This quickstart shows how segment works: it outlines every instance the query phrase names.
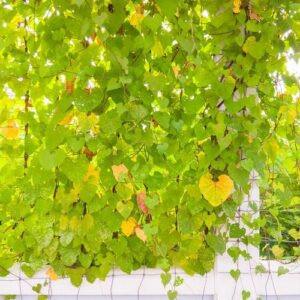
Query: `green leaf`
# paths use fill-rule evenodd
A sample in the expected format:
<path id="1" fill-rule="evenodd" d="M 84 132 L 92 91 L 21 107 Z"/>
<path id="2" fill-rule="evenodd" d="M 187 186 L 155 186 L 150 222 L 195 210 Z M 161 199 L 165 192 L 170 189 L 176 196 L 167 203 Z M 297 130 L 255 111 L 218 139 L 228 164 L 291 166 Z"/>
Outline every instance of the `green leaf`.
<path id="1" fill-rule="evenodd" d="M 64 161 L 66 157 L 66 153 L 61 149 L 58 149 L 52 152 L 48 151 L 50 150 L 44 149 L 46 150 L 42 150 L 39 154 L 39 161 L 42 167 L 47 170 L 51 170 L 56 167 L 61 165 Z"/>
<path id="2" fill-rule="evenodd" d="M 245 300 L 249 299 L 251 295 L 252 294 L 248 291 L 244 290 L 242 292 L 242 299 Z"/>
<path id="3" fill-rule="evenodd" d="M 63 263 L 67 266 L 72 266 L 76 261 L 79 254 L 79 249 L 75 249 L 68 247 L 64 248 L 61 248 L 60 251 L 61 258 Z"/>
<path id="4" fill-rule="evenodd" d="M 83 180 L 82 179 L 86 173 L 88 168 L 88 163 L 87 159 L 83 156 L 78 156 L 75 160 L 71 160 L 70 158 L 65 159 L 64 163 L 62 164 L 61 168 L 63 172 L 68 178 L 70 180 L 74 182 L 79 182 L 77 181 Z"/>
<path id="5" fill-rule="evenodd" d="M 157 2 L 162 11 L 168 18 L 172 18 L 174 14 L 176 11 L 177 6 L 179 2 L 178 0 L 171 1 L 167 0 L 157 0 Z"/>
<path id="6" fill-rule="evenodd" d="M 127 202 L 119 201 L 117 204 L 116 208 L 118 212 L 122 215 L 124 219 L 127 219 L 130 215 L 132 211 L 134 206 L 132 202 Z"/>
<path id="7" fill-rule="evenodd" d="M 245 228 L 241 228 L 240 229 L 239 224 L 235 223 L 237 224 L 233 224 L 230 226 L 230 230 L 229 235 L 231 238 L 240 238 L 244 236 L 246 232 Z"/>
<path id="8" fill-rule="evenodd" d="M 251 37 L 248 37 L 244 45 L 243 46 L 243 50 L 245 53 L 249 53 L 252 56 L 258 60 L 262 58 L 264 56 L 265 52 L 265 45 L 261 42 L 257 42 L 255 37 L 253 36 L 249 36 Z"/>
<path id="9" fill-rule="evenodd" d="M 154 115 L 153 113 L 154 118 L 163 129 L 168 130 L 170 121 L 170 117 L 169 114 L 168 114 L 164 112 L 154 112 Z"/>
<path id="10" fill-rule="evenodd" d="M 226 246 L 225 241 L 221 235 L 216 236 L 209 233 L 206 238 L 206 240 L 208 244 L 216 253 L 223 254 L 226 250 Z"/>
<path id="11" fill-rule="evenodd" d="M 238 281 L 239 278 L 241 273 L 240 270 L 236 269 L 238 270 L 232 270 L 234 269 L 230 270 L 230 274 L 236 282 L 237 281 Z"/>
<path id="12" fill-rule="evenodd" d="M 84 268 L 82 268 L 78 267 L 74 269 L 70 268 L 67 268 L 66 271 L 67 275 L 70 277 L 71 283 L 75 286 L 80 286 L 82 282 L 83 276 L 85 272 Z"/>
<path id="13" fill-rule="evenodd" d="M 104 132 L 106 134 L 112 134 L 116 132 L 121 126 L 121 122 L 119 117 L 118 116 L 115 111 L 111 111 L 107 113 L 100 116 L 100 130 Z"/>
<path id="14" fill-rule="evenodd" d="M 52 128 L 46 133 L 45 140 L 46 145 L 47 149 L 51 151 L 53 150 L 61 144 L 62 144 L 65 138 L 66 132 L 64 127 L 60 126 L 59 126 L 54 129 Z"/>
<path id="15" fill-rule="evenodd" d="M 238 259 L 240 255 L 240 248 L 236 246 L 233 246 L 229 248 L 228 249 L 227 251 L 228 253 L 232 258 L 235 263 Z"/>
<path id="16" fill-rule="evenodd" d="M 160 275 L 161 279 L 162 283 L 163 283 L 164 287 L 170 283 L 172 277 L 170 273 L 163 273 Z"/>
<path id="17" fill-rule="evenodd" d="M 178 292 L 173 290 L 169 290 L 167 294 L 169 300 L 175 300 L 177 298 L 178 294 Z"/>
<path id="18" fill-rule="evenodd" d="M 32 286 L 32 290 L 36 292 L 36 293 L 40 293 L 41 289 L 42 289 L 42 285 L 40 283 L 35 286 Z"/>
<path id="19" fill-rule="evenodd" d="M 265 267 L 261 264 L 258 264 L 255 268 L 255 273 L 258 274 L 267 273 L 268 272 Z"/>
<path id="20" fill-rule="evenodd" d="M 289 271 L 289 269 L 281 266 L 279 266 L 277 271 L 277 275 L 280 276 L 288 273 Z"/>
<path id="21" fill-rule="evenodd" d="M 184 279 L 179 276 L 176 276 L 174 282 L 174 287 L 177 287 L 183 284 L 184 280 Z"/>
<path id="22" fill-rule="evenodd" d="M 159 197 L 160 196 L 156 195 L 151 196 L 153 197 L 147 196 L 145 202 L 148 208 L 152 209 L 159 204 Z"/>

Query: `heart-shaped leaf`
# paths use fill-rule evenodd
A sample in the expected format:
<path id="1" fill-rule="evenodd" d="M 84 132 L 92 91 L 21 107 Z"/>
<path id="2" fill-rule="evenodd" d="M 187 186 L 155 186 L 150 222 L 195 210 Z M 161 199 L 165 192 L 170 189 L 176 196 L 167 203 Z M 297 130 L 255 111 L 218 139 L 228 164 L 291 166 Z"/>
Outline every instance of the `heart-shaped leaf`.
<path id="1" fill-rule="evenodd" d="M 245 300 L 249 299 L 251 295 L 252 294 L 248 291 L 244 290 L 242 292 L 242 299 Z"/>
<path id="2" fill-rule="evenodd" d="M 233 270 L 230 270 L 230 274 L 233 278 L 236 282 L 239 278 L 240 276 L 240 270 L 236 269 L 238 270 L 231 269 Z"/>
<path id="3" fill-rule="evenodd" d="M 172 277 L 170 273 L 163 273 L 160 275 L 161 279 L 161 280 L 164 286 L 165 286 L 170 283 Z"/>
<path id="4" fill-rule="evenodd" d="M 124 203 L 123 201 L 119 201 L 117 204 L 116 208 L 119 213 L 126 219 L 127 219 L 132 211 L 134 206 L 132 202 L 130 202 Z"/>
<path id="5" fill-rule="evenodd" d="M 233 182 L 229 176 L 225 175 L 221 175 L 218 177 L 218 181 L 213 181 L 212 176 L 209 172 L 200 178 L 199 185 L 200 190 L 204 197 L 211 205 L 215 207 L 221 205 L 230 195 L 233 190 Z"/>
<path id="6" fill-rule="evenodd" d="M 133 234 L 134 234 L 136 226 L 137 226 L 137 221 L 132 217 L 131 217 L 128 219 L 123 221 L 121 225 L 121 229 L 124 234 L 128 237 Z"/>

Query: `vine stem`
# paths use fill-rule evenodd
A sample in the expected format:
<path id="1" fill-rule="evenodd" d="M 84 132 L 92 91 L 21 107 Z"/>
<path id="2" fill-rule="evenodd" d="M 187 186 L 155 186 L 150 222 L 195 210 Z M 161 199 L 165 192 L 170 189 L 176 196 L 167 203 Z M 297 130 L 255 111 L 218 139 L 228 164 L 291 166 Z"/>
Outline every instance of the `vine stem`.
<path id="1" fill-rule="evenodd" d="M 25 134 L 24 141 L 24 175 L 25 177 L 27 172 L 28 166 L 28 160 L 29 156 L 26 150 L 26 144 L 29 132 L 29 123 L 27 122 L 24 127 Z M 29 90 L 27 90 L 25 94 L 24 107 L 24 108 L 26 115 L 29 110 L 29 105 L 30 99 Z M 26 37 L 24 35 L 24 50 L 27 55 L 29 54 L 28 49 L 28 45 Z M 27 22 L 26 17 L 24 20 L 25 28 L 27 27 Z"/>

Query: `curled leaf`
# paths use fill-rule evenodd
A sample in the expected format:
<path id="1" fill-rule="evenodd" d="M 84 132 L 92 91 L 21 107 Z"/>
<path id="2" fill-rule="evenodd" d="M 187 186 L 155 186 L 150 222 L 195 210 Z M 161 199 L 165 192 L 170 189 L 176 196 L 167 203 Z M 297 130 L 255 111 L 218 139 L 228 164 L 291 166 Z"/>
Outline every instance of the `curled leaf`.
<path id="1" fill-rule="evenodd" d="M 147 237 L 144 231 L 144 230 L 139 227 L 136 227 L 135 229 L 135 233 L 138 238 L 144 242 L 147 240 Z"/>
<path id="2" fill-rule="evenodd" d="M 262 21 L 261 20 L 261 18 L 255 11 L 251 11 L 249 16 L 251 20 L 256 20 L 258 22 Z"/>
<path id="3" fill-rule="evenodd" d="M 91 160 L 96 154 L 95 152 L 91 151 L 88 147 L 84 147 L 83 153 L 85 154 L 87 158 Z"/>
<path id="4" fill-rule="evenodd" d="M 137 194 L 137 203 L 140 210 L 145 214 L 149 214 L 149 209 L 145 203 L 146 197 L 146 193 L 144 192 L 140 192 L 138 193 Z"/>

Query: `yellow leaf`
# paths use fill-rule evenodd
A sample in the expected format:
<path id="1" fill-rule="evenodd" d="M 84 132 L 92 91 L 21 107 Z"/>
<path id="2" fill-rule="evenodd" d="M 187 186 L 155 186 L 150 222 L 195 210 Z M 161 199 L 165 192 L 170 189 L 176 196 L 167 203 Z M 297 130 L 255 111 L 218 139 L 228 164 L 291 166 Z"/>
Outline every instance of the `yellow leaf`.
<path id="1" fill-rule="evenodd" d="M 178 77 L 180 70 L 180 66 L 175 64 L 172 66 L 172 68 L 173 72 L 176 78 Z"/>
<path id="2" fill-rule="evenodd" d="M 72 231 L 77 231 L 79 228 L 80 223 L 78 218 L 77 216 L 73 216 L 69 223 L 69 226 Z"/>
<path id="3" fill-rule="evenodd" d="M 69 221 L 67 216 L 65 215 L 61 215 L 60 220 L 60 226 L 59 226 L 61 230 L 66 230 L 68 227 L 68 223 Z"/>
<path id="4" fill-rule="evenodd" d="M 86 174 L 83 179 L 86 183 L 87 181 L 93 184 L 97 185 L 99 181 L 99 170 L 95 169 L 95 168 L 91 163 L 88 167 L 87 173 Z"/>
<path id="5" fill-rule="evenodd" d="M 288 231 L 289 235 L 293 237 L 293 239 L 294 239 L 298 241 L 300 240 L 300 231 L 295 229 L 296 228 L 293 228 Z"/>
<path id="6" fill-rule="evenodd" d="M 18 28 L 20 23 L 24 22 L 24 19 L 18 12 L 11 20 L 9 23 L 9 26 L 14 29 Z"/>
<path id="7" fill-rule="evenodd" d="M 77 202 L 77 201 L 79 197 L 79 195 L 81 191 L 81 187 L 80 185 L 76 183 L 76 185 L 74 182 L 73 187 L 70 191 L 71 198 L 73 199 L 73 202 Z"/>
<path id="8" fill-rule="evenodd" d="M 233 182 L 230 177 L 226 175 L 222 175 L 218 177 L 218 181 L 213 181 L 212 176 L 209 172 L 200 178 L 199 185 L 200 190 L 204 197 L 211 205 L 215 207 L 220 205 L 229 197 L 233 190 Z"/>
<path id="9" fill-rule="evenodd" d="M 233 12 L 236 14 L 240 13 L 240 10 L 242 2 L 241 0 L 234 0 L 233 3 Z"/>
<path id="10" fill-rule="evenodd" d="M 15 139 L 18 135 L 19 133 L 19 129 L 15 121 L 14 120 L 10 120 L 5 127 L 1 129 L 1 131 L 3 135 L 6 139 L 11 140 Z"/>
<path id="11" fill-rule="evenodd" d="M 127 237 L 133 234 L 134 234 L 136 226 L 137 226 L 137 222 L 134 217 L 130 217 L 129 219 L 123 221 L 121 225 L 121 229 L 122 231 Z"/>
<path id="12" fill-rule="evenodd" d="M 292 124 L 295 120 L 297 116 L 297 111 L 292 109 L 293 110 L 289 110 L 287 113 L 287 122 L 288 124 Z"/>
<path id="13" fill-rule="evenodd" d="M 147 238 L 144 231 L 140 227 L 136 227 L 135 232 L 136 236 L 141 240 L 144 242 L 148 239 Z"/>
<path id="14" fill-rule="evenodd" d="M 128 175 L 128 171 L 127 167 L 123 164 L 119 164 L 121 165 L 113 165 L 112 167 L 113 175 L 117 181 L 121 181 Z"/>
<path id="15" fill-rule="evenodd" d="M 156 58 L 161 57 L 164 55 L 164 50 L 162 45 L 160 41 L 158 40 L 156 40 L 154 45 L 151 49 L 151 51 L 152 55 Z"/>
<path id="16" fill-rule="evenodd" d="M 131 25 L 137 27 L 138 27 L 144 18 L 144 9 L 143 5 L 139 4 L 135 6 L 135 12 L 131 15 L 130 22 Z"/>
<path id="17" fill-rule="evenodd" d="M 282 257 L 284 253 L 284 249 L 277 245 L 274 245 L 272 248 L 272 252 L 276 258 L 280 258 Z"/>
<path id="18" fill-rule="evenodd" d="M 59 277 L 55 272 L 53 269 L 54 268 L 49 268 L 46 273 L 46 274 L 51 280 L 55 280 L 54 281 L 59 279 Z"/>

